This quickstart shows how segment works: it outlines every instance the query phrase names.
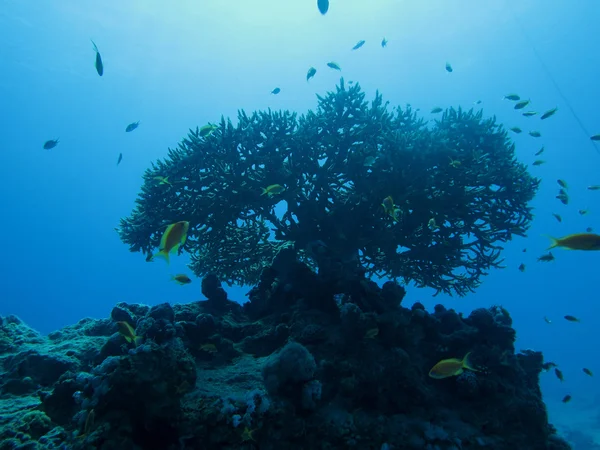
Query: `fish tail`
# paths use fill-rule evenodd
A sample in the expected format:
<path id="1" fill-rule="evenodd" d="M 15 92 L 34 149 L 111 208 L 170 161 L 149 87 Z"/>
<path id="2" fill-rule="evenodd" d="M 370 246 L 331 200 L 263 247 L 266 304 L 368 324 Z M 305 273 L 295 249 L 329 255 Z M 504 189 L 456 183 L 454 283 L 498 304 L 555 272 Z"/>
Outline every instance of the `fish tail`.
<path id="1" fill-rule="evenodd" d="M 144 338 L 142 337 L 144 336 L 137 336 L 133 339 L 133 343 L 136 347 L 143 343 Z"/>
<path id="2" fill-rule="evenodd" d="M 477 368 L 473 367 L 472 363 L 470 362 L 470 358 L 471 352 L 468 352 L 464 357 L 462 363 L 462 367 L 468 369 L 472 371 L 479 371 Z"/>
<path id="3" fill-rule="evenodd" d="M 168 265 L 170 262 L 169 253 L 164 250 L 161 250 L 153 256 L 153 259 L 157 257 L 159 257 L 164 258 L 167 262 Z"/>
<path id="4" fill-rule="evenodd" d="M 93 40 L 91 39 L 90 39 L 93 45 L 94 50 L 97 54 L 99 52 L 97 46 Z"/>
<path id="5" fill-rule="evenodd" d="M 545 235 L 550 239 L 551 243 L 551 245 L 546 249 L 549 250 L 550 250 L 559 246 L 560 246 L 559 240 L 549 235 Z"/>
<path id="6" fill-rule="evenodd" d="M 264 195 L 268 194 L 268 193 L 267 189 L 263 188 L 261 188 L 262 190 L 261 196 Z"/>

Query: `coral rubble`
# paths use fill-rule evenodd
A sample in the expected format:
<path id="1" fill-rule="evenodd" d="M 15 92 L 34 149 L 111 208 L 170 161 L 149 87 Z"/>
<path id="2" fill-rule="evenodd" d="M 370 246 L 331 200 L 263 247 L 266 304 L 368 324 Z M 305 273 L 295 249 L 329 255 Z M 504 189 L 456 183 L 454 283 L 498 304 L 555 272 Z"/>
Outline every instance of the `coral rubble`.
<path id="1" fill-rule="evenodd" d="M 298 261 L 282 270 L 275 265 L 264 268 L 260 284 L 249 293 L 250 301 L 242 306 L 229 300 L 216 276 L 207 276 L 202 285 L 207 300 L 181 305 L 162 304 L 152 307 L 121 303 L 115 306 L 109 319 L 87 320 L 42 337 L 12 316 L 2 318 L 0 332 L 0 449 L 218 449 L 427 449 L 492 449 L 569 450 L 549 423 L 538 383 L 543 361 L 541 352 L 514 353 L 515 334 L 508 311 L 500 307 L 474 310 L 467 318 L 440 305 L 430 314 L 418 302 L 409 309 L 401 305 L 406 291 L 391 281 L 380 288 L 359 273 L 346 282 L 353 288 L 341 296 L 327 287 L 332 283 Z M 431 367 L 443 358 L 463 357 L 468 351 L 478 371 L 465 371 L 461 375 L 440 380 L 427 377 Z M 116 321 L 130 322 L 142 342 L 129 344 L 117 331 Z M 295 262 L 288 256 L 279 260 Z"/>

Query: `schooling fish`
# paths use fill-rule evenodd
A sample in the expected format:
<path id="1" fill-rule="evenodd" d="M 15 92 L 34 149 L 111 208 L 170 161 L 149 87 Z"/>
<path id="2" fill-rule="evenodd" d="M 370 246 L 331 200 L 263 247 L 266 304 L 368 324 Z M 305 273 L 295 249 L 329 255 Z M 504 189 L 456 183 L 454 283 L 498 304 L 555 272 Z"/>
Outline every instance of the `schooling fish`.
<path id="1" fill-rule="evenodd" d="M 593 374 L 591 370 L 587 368 L 584 368 L 582 369 L 585 374 L 589 376 L 593 376 Z"/>
<path id="2" fill-rule="evenodd" d="M 568 189 L 568 184 L 566 183 L 567 182 L 561 179 L 558 179 L 557 182 L 562 188 L 567 189 Z"/>
<path id="3" fill-rule="evenodd" d="M 525 101 L 521 101 L 515 104 L 514 109 L 518 110 L 521 109 L 525 108 L 529 103 L 530 105 L 530 100 L 523 100 Z"/>
<path id="4" fill-rule="evenodd" d="M 460 375 L 466 369 L 473 371 L 479 371 L 471 365 L 469 358 L 471 352 L 468 352 L 462 360 L 455 358 L 446 359 L 439 362 L 430 370 L 429 374 L 430 378 L 439 379 Z"/>
<path id="5" fill-rule="evenodd" d="M 365 44 L 365 40 L 360 40 L 352 49 L 352 50 L 356 50 L 360 48 Z"/>
<path id="6" fill-rule="evenodd" d="M 514 127 L 510 128 L 510 130 L 517 134 L 521 133 L 522 131 L 522 129 L 518 127 Z"/>
<path id="7" fill-rule="evenodd" d="M 572 396 L 570 395 L 565 395 L 563 399 L 562 400 L 563 403 L 569 403 L 572 398 Z"/>
<path id="8" fill-rule="evenodd" d="M 577 317 L 570 315 L 566 315 L 565 314 L 564 319 L 571 322 L 575 322 L 580 323 L 580 321 Z"/>
<path id="9" fill-rule="evenodd" d="M 203 126 L 199 129 L 199 133 L 200 137 L 206 137 L 213 133 L 218 127 L 217 125 L 208 123 L 207 125 Z"/>
<path id="10" fill-rule="evenodd" d="M 524 263 L 523 263 L 517 268 L 522 272 L 524 272 L 526 268 L 526 267 Z"/>
<path id="11" fill-rule="evenodd" d="M 388 42 L 387 39 L 383 38 L 381 42 L 381 47 L 384 48 L 386 47 Z"/>
<path id="12" fill-rule="evenodd" d="M 123 156 L 121 152 L 118 157 L 117 166 L 119 165 L 122 160 Z"/>
<path id="13" fill-rule="evenodd" d="M 537 166 L 541 165 L 545 163 L 545 160 L 535 160 L 532 164 L 533 166 Z"/>
<path id="14" fill-rule="evenodd" d="M 589 190 L 594 190 L 592 191 L 599 190 L 600 190 L 600 185 L 591 185 L 586 188 Z"/>
<path id="15" fill-rule="evenodd" d="M 528 111 L 521 114 L 526 117 L 531 117 L 539 113 L 536 112 L 534 111 Z"/>
<path id="16" fill-rule="evenodd" d="M 97 47 L 93 40 L 90 42 L 92 42 L 94 50 L 96 53 L 95 63 L 95 67 L 99 76 L 103 76 L 103 70 L 104 72 L 102 59 Z"/>
<path id="17" fill-rule="evenodd" d="M 329 6 L 329 0 L 318 0 L 317 3 L 318 8 L 321 14 L 324 15 L 328 12 Z"/>
<path id="18" fill-rule="evenodd" d="M 554 260 L 555 258 L 551 252 L 548 252 L 548 254 L 543 255 L 537 258 L 537 261 L 540 262 L 549 262 Z"/>
<path id="19" fill-rule="evenodd" d="M 597 134 L 592 136 L 589 138 L 593 141 L 600 141 L 600 134 Z"/>
<path id="20" fill-rule="evenodd" d="M 445 68 L 447 72 L 451 73 L 452 71 L 453 73 L 453 69 L 450 63 L 448 62 L 446 62 Z"/>
<path id="21" fill-rule="evenodd" d="M 552 214 L 556 219 L 558 222 L 562 222 L 562 218 L 559 214 L 553 213 Z"/>
<path id="22" fill-rule="evenodd" d="M 503 99 L 509 100 L 512 101 L 518 101 L 520 100 L 520 96 L 516 94 L 512 93 L 514 94 L 511 94 L 505 95 Z"/>
<path id="23" fill-rule="evenodd" d="M 339 65 L 337 63 L 333 62 L 329 62 L 328 64 L 327 62 L 327 66 L 335 70 L 341 71 L 341 69 Z"/>
<path id="24" fill-rule="evenodd" d="M 537 156 L 541 155 L 544 152 L 545 148 L 543 145 L 540 150 L 539 150 L 533 155 Z"/>
<path id="25" fill-rule="evenodd" d="M 393 220 L 398 221 L 397 217 L 396 217 L 398 210 L 395 206 L 393 202 L 393 198 L 391 196 L 387 196 L 389 197 L 384 198 L 381 205 L 384 209 L 384 213 L 389 216 L 393 218 Z"/>
<path id="26" fill-rule="evenodd" d="M 277 87 L 271 91 L 271 94 L 277 95 L 278 94 L 282 91 L 281 90 L 279 87 Z"/>
<path id="27" fill-rule="evenodd" d="M 138 122 L 129 123 L 131 124 L 127 125 L 125 132 L 130 132 L 138 128 L 140 121 L 136 121 Z"/>
<path id="28" fill-rule="evenodd" d="M 314 67 L 310 67 L 310 69 L 308 70 L 306 78 L 307 82 L 312 78 L 314 77 L 317 71 Z"/>
<path id="29" fill-rule="evenodd" d="M 537 137 L 535 138 L 541 137 L 541 133 L 538 131 L 529 131 L 529 135 L 533 137 Z"/>
<path id="30" fill-rule="evenodd" d="M 600 250 L 600 235 L 592 233 L 576 233 L 560 238 L 555 238 L 551 236 L 548 236 L 551 241 L 551 244 L 548 250 L 557 247 L 561 247 L 573 250 L 584 250 L 588 251 L 593 250 Z"/>
<path id="31" fill-rule="evenodd" d="M 158 253 L 153 256 L 155 257 L 159 256 L 166 259 L 167 263 L 171 262 L 168 255 L 176 253 L 185 242 L 187 237 L 187 233 L 189 229 L 189 222 L 185 221 L 182 221 L 169 225 L 162 236 Z"/>
<path id="32" fill-rule="evenodd" d="M 554 371 L 556 376 L 561 382 L 564 381 L 564 376 L 561 370 L 557 368 L 556 367 Z"/>
<path id="33" fill-rule="evenodd" d="M 434 107 L 431 111 L 432 114 L 436 114 L 441 112 L 444 110 L 440 107 Z"/>
<path id="34" fill-rule="evenodd" d="M 540 118 L 542 120 L 544 120 L 552 116 L 557 112 L 558 108 L 559 107 L 556 107 L 552 109 L 545 112 Z"/>
<path id="35" fill-rule="evenodd" d="M 49 140 L 44 143 L 43 147 L 44 149 L 49 150 L 55 147 L 56 147 L 59 142 L 59 141 L 58 137 L 57 139 Z"/>

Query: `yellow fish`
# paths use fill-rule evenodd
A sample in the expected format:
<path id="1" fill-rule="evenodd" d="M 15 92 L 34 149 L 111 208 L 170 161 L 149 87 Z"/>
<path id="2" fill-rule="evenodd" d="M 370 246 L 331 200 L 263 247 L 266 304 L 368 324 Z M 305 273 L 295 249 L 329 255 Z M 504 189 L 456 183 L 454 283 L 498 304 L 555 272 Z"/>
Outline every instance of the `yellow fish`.
<path id="1" fill-rule="evenodd" d="M 455 358 L 446 359 L 439 362 L 430 370 L 429 374 L 430 378 L 439 379 L 460 375 L 466 369 L 473 371 L 479 371 L 470 364 L 469 359 L 471 352 L 468 352 L 462 360 Z"/>
<path id="2" fill-rule="evenodd" d="M 274 185 L 267 186 L 266 188 L 262 188 L 262 192 L 261 196 L 264 195 L 268 195 L 269 197 L 273 195 L 279 194 L 285 191 L 285 187 L 282 186 L 278 184 L 274 184 Z"/>
<path id="3" fill-rule="evenodd" d="M 592 233 L 576 233 L 560 238 L 556 238 L 549 236 L 551 244 L 548 250 L 557 247 L 561 247 L 573 250 L 600 250 L 600 235 Z"/>
<path id="4" fill-rule="evenodd" d="M 171 182 L 167 179 L 170 177 L 155 176 L 153 179 L 158 182 L 159 185 L 166 184 L 172 185 L 171 184 Z"/>
<path id="5" fill-rule="evenodd" d="M 125 339 L 127 342 L 132 343 L 137 346 L 137 344 L 141 341 L 142 337 L 136 336 L 135 331 L 132 326 L 128 323 L 124 321 L 116 322 L 118 331 Z"/>
<path id="6" fill-rule="evenodd" d="M 182 221 L 169 225 L 162 236 L 159 251 L 154 257 L 159 256 L 165 258 L 168 264 L 170 262 L 169 258 L 169 254 L 176 253 L 186 240 L 189 227 L 189 222 L 185 221 Z"/>

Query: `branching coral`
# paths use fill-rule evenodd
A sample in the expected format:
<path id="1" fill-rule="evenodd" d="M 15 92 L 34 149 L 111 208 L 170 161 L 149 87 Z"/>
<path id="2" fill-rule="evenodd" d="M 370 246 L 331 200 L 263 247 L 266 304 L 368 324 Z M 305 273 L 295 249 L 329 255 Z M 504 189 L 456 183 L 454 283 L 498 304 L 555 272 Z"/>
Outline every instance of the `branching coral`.
<path id="1" fill-rule="evenodd" d="M 224 118 L 211 134 L 203 137 L 200 130 L 191 131 L 177 149 L 169 150 L 168 158 L 153 165 L 144 175 L 145 182 L 132 215 L 120 221 L 119 236 L 132 250 L 149 254 L 157 246 L 166 224 L 187 219 L 191 226 L 185 249 L 192 254 L 191 268 L 199 277 L 211 272 L 228 283 L 257 283 L 262 269 L 286 243 L 293 242 L 297 249 L 305 249 L 310 242 L 321 241 L 340 261 L 360 263 L 370 273 L 434 288 L 438 292 L 463 295 L 477 287 L 489 269 L 500 265 L 500 244 L 525 233 L 533 216 L 528 205 L 539 184 L 515 158 L 514 146 L 494 118 L 484 119 L 481 111 L 450 109 L 430 126 L 408 106 L 390 111 L 378 93 L 370 106 L 358 84 L 347 88 L 342 79 L 336 91 L 319 98 L 317 109 L 299 117 L 291 112 L 258 111 L 249 115 L 240 110 L 237 125 Z M 285 187 L 284 193 L 262 196 L 262 189 L 275 183 Z M 381 203 L 388 195 L 394 199 L 394 215 L 386 215 Z M 275 206 L 281 202 L 284 214 L 276 214 Z M 168 176 L 169 183 L 156 181 Z"/>

